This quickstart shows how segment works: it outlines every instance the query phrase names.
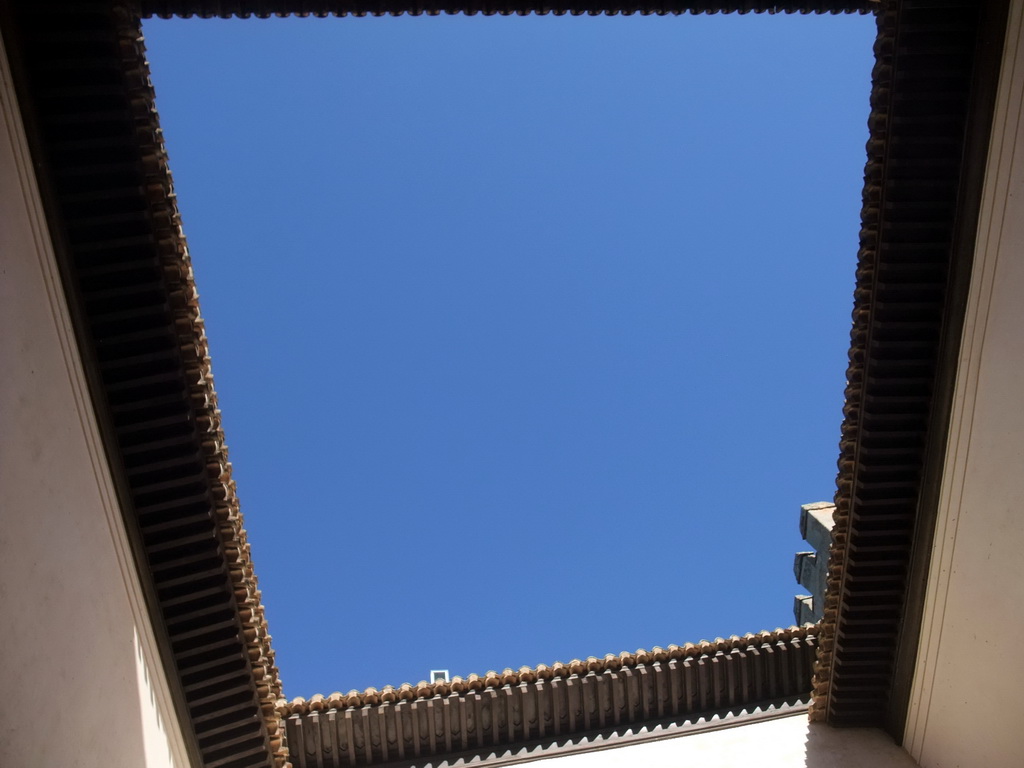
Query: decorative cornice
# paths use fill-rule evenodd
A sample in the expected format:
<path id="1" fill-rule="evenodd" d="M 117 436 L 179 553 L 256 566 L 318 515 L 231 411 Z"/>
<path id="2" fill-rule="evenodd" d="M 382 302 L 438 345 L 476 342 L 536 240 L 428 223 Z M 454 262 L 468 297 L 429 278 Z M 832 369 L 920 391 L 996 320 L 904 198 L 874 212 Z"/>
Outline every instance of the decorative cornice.
<path id="1" fill-rule="evenodd" d="M 286 719 L 291 757 L 297 768 L 320 766 L 358 766 L 391 761 L 470 761 L 476 752 L 503 754 L 526 743 L 573 739 L 602 730 L 673 721 L 691 722 L 730 712 L 745 711 L 809 698 L 817 628 L 810 625 L 739 637 L 607 656 L 471 676 L 430 684 L 406 685 L 279 702 L 279 713 Z"/>
<path id="2" fill-rule="evenodd" d="M 221 421 L 204 323 L 200 313 L 198 293 L 158 118 L 144 45 L 137 18 L 125 17 L 120 27 L 122 59 L 127 80 L 132 84 L 128 96 L 135 114 L 136 136 L 146 170 L 145 194 L 154 220 L 154 235 L 159 248 L 161 265 L 192 407 L 205 470 L 210 486 L 217 531 L 237 607 L 237 611 L 268 740 L 278 766 L 288 763 L 284 734 L 275 706 L 282 689 L 246 532 Z"/>
<path id="3" fill-rule="evenodd" d="M 19 53 L 19 98 L 32 116 L 32 159 L 46 193 L 48 222 L 59 250 L 62 275 L 111 467 L 122 497 L 125 522 L 169 675 L 175 680 L 182 726 L 206 767 L 265 768 L 288 765 L 284 729 L 275 707 L 281 688 L 225 444 L 195 284 L 158 120 L 137 16 L 131 3 L 58 1 L 17 4 L 5 19 L 4 34 L 16 40 Z"/>
<path id="4" fill-rule="evenodd" d="M 837 484 L 835 520 L 811 716 L 835 725 L 889 726 L 895 738 L 902 738 L 901 675 L 905 676 L 917 639 L 912 595 L 922 580 L 911 576 L 915 558 L 934 515 L 929 469 L 943 449 L 949 366 L 955 367 L 959 324 L 958 287 L 969 273 L 977 195 L 969 183 L 977 142 L 988 143 L 988 131 L 977 127 L 991 116 L 976 111 L 979 80 L 980 30 L 988 10 L 1000 2 L 901 0 L 884 5 L 878 16 L 859 254 Z"/>
<path id="5" fill-rule="evenodd" d="M 311 16 L 380 16 L 462 14 L 471 15 L 616 15 L 665 15 L 735 13 L 803 14 L 820 13 L 873 13 L 878 5 L 878 0 L 811 0 L 780 2 L 765 0 L 668 0 L 664 3 L 647 0 L 598 0 L 586 3 L 572 2 L 568 0 L 533 0 L 493 2 L 482 0 L 462 0 L 452 3 L 429 0 L 413 3 L 402 0 L 141 0 L 140 6 L 143 17 L 155 16 L 163 18 L 197 16 L 203 18 Z"/>
<path id="6" fill-rule="evenodd" d="M 861 214 L 860 245 L 858 252 L 852 328 L 841 431 L 832 543 L 829 553 L 823 618 L 820 624 L 818 657 L 814 677 L 814 694 L 810 714 L 812 720 L 825 720 L 827 715 L 842 583 L 845 575 L 851 522 L 850 516 L 857 465 L 857 441 L 861 425 L 865 383 L 865 368 L 875 283 L 882 201 L 882 187 L 892 79 L 892 59 L 895 42 L 895 13 L 890 9 L 876 17 L 878 30 L 874 46 L 875 62 L 872 72 L 868 141 Z"/>
<path id="7" fill-rule="evenodd" d="M 597 673 L 612 672 L 648 664 L 723 654 L 773 643 L 809 639 L 813 643 L 818 633 L 814 624 L 723 638 L 680 646 L 672 644 L 665 648 L 656 646 L 650 650 L 641 649 L 585 659 L 575 659 L 567 663 L 556 662 L 551 665 L 525 666 L 515 670 L 507 668 L 501 672 L 489 671 L 483 675 L 471 674 L 465 678 L 457 676 L 448 681 L 405 683 L 397 687 L 389 685 L 380 690 L 371 687 L 362 691 L 352 690 L 345 694 L 337 692 L 327 695 L 315 694 L 308 700 L 301 697 L 278 701 L 278 711 L 284 717 L 329 709 L 366 706 L 482 691 L 486 689 Z"/>

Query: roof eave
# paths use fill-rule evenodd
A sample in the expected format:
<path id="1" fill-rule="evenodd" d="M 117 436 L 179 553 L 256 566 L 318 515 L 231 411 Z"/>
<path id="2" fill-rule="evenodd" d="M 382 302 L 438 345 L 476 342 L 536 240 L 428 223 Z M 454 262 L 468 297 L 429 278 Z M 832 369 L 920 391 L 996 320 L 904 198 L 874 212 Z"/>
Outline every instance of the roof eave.
<path id="1" fill-rule="evenodd" d="M 216 0 L 141 0 L 140 7 L 143 16 L 221 18 L 242 17 L 268 18 L 274 16 L 379 16 L 456 14 L 477 15 L 628 15 L 632 14 L 659 15 L 736 13 L 829 14 L 874 12 L 878 5 L 878 0 L 810 0 L 779 2 L 768 0 L 668 0 L 661 2 L 646 0 L 591 0 L 587 2 L 574 2 L 570 0 L 529 0 L 494 2 L 475 0 L 409 2 L 405 0 Z"/>
<path id="2" fill-rule="evenodd" d="M 900 742 L 915 659 L 946 433 L 976 227 L 981 184 L 1006 14 L 1006 0 L 933 2 L 904 0 L 889 4 L 879 16 L 861 235 L 833 537 L 812 717 L 837 725 L 884 726 Z"/>
<path id="3" fill-rule="evenodd" d="M 275 709 L 281 690 L 227 457 L 196 293 L 154 105 L 137 16 L 122 3 L 70 2 L 5 4 L 2 21 L 14 55 L 18 93 L 66 294 L 125 523 L 188 750 L 196 765 L 283 766 L 287 761 L 283 727 Z"/>

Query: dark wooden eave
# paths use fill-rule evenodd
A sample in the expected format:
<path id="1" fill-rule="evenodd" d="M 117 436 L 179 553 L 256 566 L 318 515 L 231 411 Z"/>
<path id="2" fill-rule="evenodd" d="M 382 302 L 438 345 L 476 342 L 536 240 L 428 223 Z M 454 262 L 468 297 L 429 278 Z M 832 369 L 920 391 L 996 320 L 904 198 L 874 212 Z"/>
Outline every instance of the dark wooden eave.
<path id="1" fill-rule="evenodd" d="M 78 1 L 3 4 L 0 15 L 50 228 L 108 458 L 191 761 L 209 768 L 264 768 L 284 764 L 283 733 L 274 707 L 280 689 L 220 429 L 201 318 L 176 208 L 135 13 L 120 3 Z"/>
<path id="2" fill-rule="evenodd" d="M 877 4 L 871 0 L 810 0 L 783 2 L 769 2 L 765 0 L 669 0 L 665 2 L 645 2 L 641 0 L 563 0 L 552 2 L 524 0 L 520 2 L 468 0 L 454 2 L 386 0 L 243 0 L 140 0 L 141 11 L 144 17 L 154 16 L 165 18 L 176 16 L 210 18 L 288 16 L 358 16 L 466 14 L 503 15 L 553 14 L 558 15 L 593 15 L 642 14 L 667 15 L 713 13 L 866 13 L 874 10 Z"/>
<path id="3" fill-rule="evenodd" d="M 970 266 L 1005 16 L 1004 0 L 903 0 L 886 4 L 879 16 L 855 301 L 831 557 L 813 715 L 836 725 L 885 726 L 897 740 L 901 739 L 917 645 L 927 565 Z"/>
<path id="4" fill-rule="evenodd" d="M 299 699 L 280 707 L 287 724 L 290 756 L 296 768 L 357 768 L 370 765 L 419 766 L 459 765 L 570 751 L 617 738 L 661 731 L 678 734 L 718 719 L 734 726 L 768 714 L 806 710 L 816 646 L 815 627 L 806 626 L 685 646 L 624 654 L 485 675 L 433 685 L 410 686 Z"/>

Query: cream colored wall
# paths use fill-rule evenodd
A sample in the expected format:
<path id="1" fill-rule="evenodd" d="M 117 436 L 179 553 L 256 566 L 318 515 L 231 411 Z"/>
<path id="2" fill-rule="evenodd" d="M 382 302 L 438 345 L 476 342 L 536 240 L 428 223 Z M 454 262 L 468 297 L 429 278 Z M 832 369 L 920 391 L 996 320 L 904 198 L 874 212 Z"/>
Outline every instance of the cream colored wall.
<path id="1" fill-rule="evenodd" d="M 0 721 L 0 764 L 14 768 L 94 766 L 134 768 L 185 768 L 188 763 L 157 654 L 97 432 L 59 283 L 12 89 L 6 58 L 0 43 L 0 362 L 0 672 L 2 707 Z"/>
<path id="2" fill-rule="evenodd" d="M 890 737 L 876 729 L 836 729 L 826 725 L 810 724 L 805 713 L 682 736 L 640 742 L 615 748 L 601 749 L 598 741 L 592 750 L 550 758 L 542 764 L 551 768 L 614 768 L 618 766 L 642 766 L 646 768 L 850 768 L 912 768 L 915 764 L 905 752 L 894 744 Z"/>
<path id="3" fill-rule="evenodd" d="M 963 340 L 921 638 L 905 740 L 906 748 L 927 768 L 1024 766 L 1024 658 L 1019 649 L 1024 623 L 1024 321 L 1024 80 L 1023 1 L 1013 0 L 982 204 L 977 249 Z"/>

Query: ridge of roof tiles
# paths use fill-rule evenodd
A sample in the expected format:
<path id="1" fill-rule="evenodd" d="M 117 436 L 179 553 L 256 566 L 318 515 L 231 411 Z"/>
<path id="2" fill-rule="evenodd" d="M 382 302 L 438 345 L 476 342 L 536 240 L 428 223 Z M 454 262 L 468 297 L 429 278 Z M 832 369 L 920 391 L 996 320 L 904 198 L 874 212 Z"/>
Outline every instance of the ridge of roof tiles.
<path id="1" fill-rule="evenodd" d="M 129 46 L 128 56 L 137 58 L 139 68 L 135 83 L 141 109 L 148 113 L 142 129 L 151 133 L 146 143 L 153 168 L 150 174 L 163 180 L 159 185 L 149 185 L 145 192 L 153 209 L 164 211 L 165 230 L 161 234 L 170 240 L 171 247 L 163 249 L 162 267 L 168 287 L 178 341 L 186 368 L 190 396 L 195 410 L 206 471 L 212 487 L 218 536 L 237 606 L 242 635 L 250 662 L 264 725 L 275 763 L 281 768 L 289 765 L 284 726 L 275 706 L 282 692 L 282 686 L 255 572 L 227 447 L 213 378 L 210 353 L 190 256 L 183 230 L 163 135 L 155 105 L 155 97 L 143 38 L 140 31 L 133 39 L 123 39 L 121 44 Z"/>
<path id="2" fill-rule="evenodd" d="M 649 0 L 599 0 L 588 5 L 564 0 L 524 0 L 493 3 L 476 0 L 463 0 L 457 3 L 439 3 L 434 0 L 412 4 L 398 0 L 183 0 L 141 0 L 140 9 L 144 17 L 160 17 L 242 18 L 355 16 L 448 15 L 573 15 L 693 15 L 727 13 L 816 14 L 871 13 L 878 7 L 880 0 L 791 0 L 787 2 L 773 2 L 769 0 L 664 0 L 660 3 Z"/>
<path id="3" fill-rule="evenodd" d="M 583 674 L 591 672 L 616 671 L 624 667 L 695 657 L 782 641 L 807 638 L 818 634 L 818 624 L 806 624 L 756 633 L 684 644 L 629 651 L 597 657 L 593 656 L 564 663 L 556 661 L 551 665 L 541 664 L 535 667 L 524 666 L 516 670 L 507 668 L 500 672 L 492 670 L 483 675 L 471 674 L 464 678 L 457 676 L 448 681 L 404 683 L 397 687 L 388 685 L 379 690 L 373 687 L 360 691 L 353 689 L 347 693 L 315 694 L 308 699 L 297 697 L 290 700 L 278 699 L 277 712 L 282 719 L 294 715 L 305 715 L 312 712 L 353 708 L 472 692 Z"/>
<path id="4" fill-rule="evenodd" d="M 875 276 L 875 258 L 879 237 L 880 180 L 884 164 L 892 74 L 892 51 L 896 20 L 891 12 L 877 15 L 878 32 L 874 46 L 875 62 L 873 69 L 864 182 L 851 335 L 839 450 L 837 488 L 834 498 L 834 521 L 828 558 L 823 616 L 820 622 L 819 643 L 814 673 L 810 718 L 816 721 L 827 718 L 829 689 L 839 610 L 839 598 L 846 562 L 846 549 L 851 523 L 850 514 L 856 463 L 857 441 L 865 388 L 865 352 Z"/>
<path id="5" fill-rule="evenodd" d="M 926 511 L 920 507 L 932 414 L 936 414 L 943 336 L 956 309 L 948 306 L 961 226 L 971 227 L 966 188 L 975 98 L 973 78 L 978 76 L 985 4 L 969 0 L 904 0 L 879 8 L 875 46 L 852 322 L 836 482 L 835 509 L 810 713 L 811 718 L 835 725 L 881 726 L 892 704 L 901 636 L 908 620 L 907 599 L 914 540 Z M 982 127 L 977 137 L 990 135 Z"/>

